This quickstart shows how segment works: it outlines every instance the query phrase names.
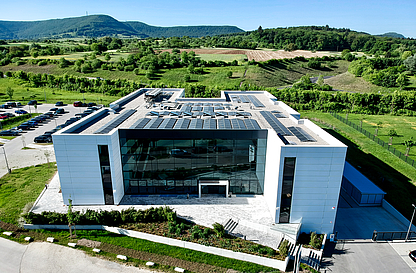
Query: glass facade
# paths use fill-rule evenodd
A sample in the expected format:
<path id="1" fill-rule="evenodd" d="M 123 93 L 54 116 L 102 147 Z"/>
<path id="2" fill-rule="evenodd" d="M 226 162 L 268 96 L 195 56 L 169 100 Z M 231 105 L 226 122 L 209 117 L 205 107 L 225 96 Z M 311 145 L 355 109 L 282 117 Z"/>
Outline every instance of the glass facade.
<path id="1" fill-rule="evenodd" d="M 198 194 L 198 180 L 229 180 L 229 190 L 234 194 L 263 194 L 264 168 L 267 130 L 241 130 L 237 131 L 219 130 L 119 130 L 125 194 Z"/>
<path id="2" fill-rule="evenodd" d="M 293 186 L 296 158 L 285 158 L 284 163 L 283 175 L 281 200 L 280 211 L 279 223 L 289 223 L 290 219 L 291 202 L 292 198 Z"/>

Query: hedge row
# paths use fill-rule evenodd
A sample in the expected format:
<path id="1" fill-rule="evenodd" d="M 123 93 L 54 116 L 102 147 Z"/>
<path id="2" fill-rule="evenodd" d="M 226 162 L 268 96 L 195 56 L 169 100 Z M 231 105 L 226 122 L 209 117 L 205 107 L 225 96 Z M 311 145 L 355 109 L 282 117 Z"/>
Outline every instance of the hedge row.
<path id="1" fill-rule="evenodd" d="M 73 212 L 74 223 L 82 225 L 120 225 L 130 223 L 144 223 L 155 222 L 172 221 L 176 220 L 176 213 L 169 207 L 162 207 L 154 208 L 152 207 L 145 210 L 136 210 L 132 208 L 120 211 L 100 211 L 88 210 L 80 212 L 79 211 Z M 68 224 L 67 214 L 65 213 L 49 212 L 45 211 L 40 214 L 32 213 L 32 212 L 22 215 L 28 224 L 52 224 L 57 225 Z"/>

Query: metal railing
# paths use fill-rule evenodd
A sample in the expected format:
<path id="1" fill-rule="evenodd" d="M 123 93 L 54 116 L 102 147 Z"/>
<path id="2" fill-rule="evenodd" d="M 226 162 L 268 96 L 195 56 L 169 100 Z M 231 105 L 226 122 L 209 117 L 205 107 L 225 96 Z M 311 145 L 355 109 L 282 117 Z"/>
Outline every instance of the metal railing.
<path id="1" fill-rule="evenodd" d="M 407 231 L 399 232 L 380 232 L 374 231 L 373 233 L 372 240 L 374 241 L 378 241 L 397 240 L 406 240 Z M 407 239 L 410 240 L 416 239 L 416 232 L 410 231 Z"/>
<path id="2" fill-rule="evenodd" d="M 393 154 L 398 157 L 405 162 L 415 168 L 416 168 L 416 161 L 410 158 L 403 153 L 399 151 L 373 134 L 354 123 L 342 117 L 335 113 L 331 113 L 331 115 L 339 120 L 344 123 L 350 126 L 363 134 L 367 137 L 375 142 L 392 153 Z"/>

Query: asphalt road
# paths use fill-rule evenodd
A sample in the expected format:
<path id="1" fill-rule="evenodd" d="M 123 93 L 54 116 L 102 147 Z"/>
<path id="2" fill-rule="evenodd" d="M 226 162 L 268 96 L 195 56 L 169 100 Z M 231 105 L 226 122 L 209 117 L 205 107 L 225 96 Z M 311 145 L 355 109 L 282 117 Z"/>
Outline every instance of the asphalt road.
<path id="1" fill-rule="evenodd" d="M 17 243 L 0 237 L 0 273 L 71 273 L 75 272 L 104 273 L 112 273 L 116 272 L 129 273 L 146 273 L 155 272 L 150 270 L 131 267 L 89 256 L 82 251 L 46 242 L 40 243 L 31 243 L 27 245 L 22 245 Z"/>

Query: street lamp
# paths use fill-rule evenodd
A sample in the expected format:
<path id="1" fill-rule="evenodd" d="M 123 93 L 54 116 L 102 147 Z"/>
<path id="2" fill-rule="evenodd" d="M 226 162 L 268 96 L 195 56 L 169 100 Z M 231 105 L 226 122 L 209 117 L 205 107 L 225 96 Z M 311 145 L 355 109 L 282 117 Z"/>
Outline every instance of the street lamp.
<path id="1" fill-rule="evenodd" d="M 416 209 L 416 207 L 413 203 L 412 205 L 414 208 L 410 223 L 409 222 L 409 227 L 407 233 L 405 241 L 407 242 L 410 231 L 412 224 Z"/>
<path id="2" fill-rule="evenodd" d="M 11 173 L 11 169 L 9 167 L 6 154 L 4 147 L 3 145 L 2 147 L 5 159 L 7 169 L 9 174 Z"/>

